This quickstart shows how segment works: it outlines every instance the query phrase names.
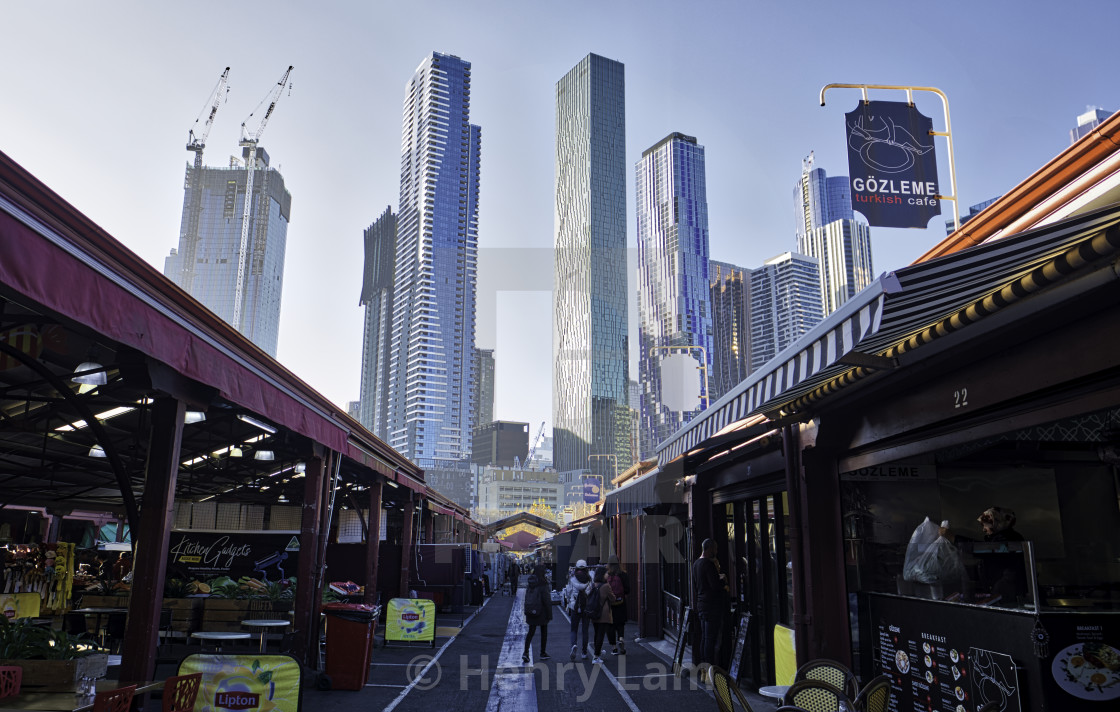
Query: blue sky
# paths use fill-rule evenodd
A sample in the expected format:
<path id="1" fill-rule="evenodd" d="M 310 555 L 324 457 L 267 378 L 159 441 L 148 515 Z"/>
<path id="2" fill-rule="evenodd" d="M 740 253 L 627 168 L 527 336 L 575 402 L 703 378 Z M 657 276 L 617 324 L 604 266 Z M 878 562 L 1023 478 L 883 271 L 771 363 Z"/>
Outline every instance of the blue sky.
<path id="1" fill-rule="evenodd" d="M 750 267 L 794 247 L 792 190 L 809 151 L 830 175 L 847 174 L 842 115 L 856 106 L 858 91 L 830 90 L 827 107 L 818 106 L 819 89 L 829 82 L 936 86 L 950 99 L 959 196 L 963 208 L 1007 191 L 1067 146 L 1069 130 L 1088 104 L 1120 109 L 1111 56 L 1120 5 L 1107 2 L 847 2 L 754 0 L 738 2 L 513 1 L 437 2 L 61 2 L 5 5 L 5 41 L 0 44 L 0 148 L 158 269 L 178 238 L 188 131 L 225 65 L 231 66 L 230 93 L 207 143 L 206 163 L 223 166 L 237 149 L 239 125 L 291 63 L 293 87 L 281 100 L 261 141 L 293 195 L 278 359 L 339 405 L 357 398 L 360 366 L 362 230 L 398 198 L 401 105 L 405 83 L 425 55 L 433 50 L 455 54 L 473 63 L 471 121 L 482 126 L 480 270 L 500 290 L 479 318 L 479 346 L 497 348 L 497 418 L 551 423 L 551 321 L 546 262 L 553 238 L 554 89 L 556 81 L 590 51 L 626 64 L 627 112 L 628 230 L 634 246 L 633 167 L 643 150 L 675 130 L 695 137 L 706 148 L 711 257 Z M 903 267 L 944 236 L 942 218 L 925 230 L 872 229 L 875 272 Z M 944 129 L 940 99 L 918 95 L 918 107 Z M 936 145 L 944 188 L 949 186 L 944 139 Z M 903 95 L 876 91 L 871 98 L 896 99 Z"/>

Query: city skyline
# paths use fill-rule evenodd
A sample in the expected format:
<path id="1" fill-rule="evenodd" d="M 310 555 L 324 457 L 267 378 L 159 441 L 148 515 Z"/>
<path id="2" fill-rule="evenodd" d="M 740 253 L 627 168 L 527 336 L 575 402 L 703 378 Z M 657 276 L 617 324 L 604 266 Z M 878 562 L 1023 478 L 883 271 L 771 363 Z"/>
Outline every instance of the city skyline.
<path id="1" fill-rule="evenodd" d="M 707 148 L 711 258 L 751 268 L 790 248 L 788 189 L 798 161 L 810 152 L 837 173 L 846 173 L 842 115 L 858 101 L 858 90 L 832 90 L 823 109 L 818 92 L 828 82 L 908 83 L 939 87 L 950 97 L 961 208 L 1006 192 L 1068 145 L 1070 129 L 1088 105 L 1120 106 L 1104 65 L 1078 62 L 1079 46 L 1103 44 L 1120 8 L 1075 2 L 1061 8 L 1039 3 L 1009 16 L 1010 4 L 949 2 L 934 16 L 925 8 L 870 2 L 849 6 L 750 6 L 717 2 L 690 9 L 690 20 L 706 41 L 665 45 L 650 41 L 670 3 L 571 4 L 563 10 L 500 2 L 470 13 L 450 3 L 428 2 L 424 32 L 398 32 L 369 43 L 370 28 L 406 26 L 417 12 L 404 6 L 340 3 L 333 14 L 281 3 L 244 3 L 268 44 L 231 42 L 221 32 L 202 33 L 171 7 L 125 2 L 111 8 L 74 4 L 59 16 L 40 5 L 14 5 L 6 14 L 16 31 L 0 50 L 0 74 L 9 111 L 0 112 L 0 148 L 148 262 L 160 267 L 178 232 L 183 198 L 184 138 L 222 67 L 231 66 L 229 98 L 221 106 L 207 144 L 207 163 L 222 167 L 237 148 L 238 127 L 288 64 L 295 64 L 292 91 L 278 105 L 264 141 L 298 204 L 289 232 L 278 355 L 284 365 L 341 406 L 359 396 L 363 312 L 353 302 L 362 282 L 361 233 L 395 196 L 399 183 L 400 91 L 419 57 L 436 49 L 472 59 L 472 113 L 487 130 L 486 194 L 480 214 L 480 270 L 510 275 L 528 260 L 494 259 L 493 252 L 552 252 L 554 81 L 590 50 L 627 64 L 627 166 L 670 130 L 701 136 Z M 477 346 L 496 349 L 496 418 L 551 423 L 550 294 L 518 283 L 499 292 L 496 306 L 479 313 Z M 875 274 L 907 265 L 944 235 L 941 219 L 922 230 L 874 230 Z M 216 26 L 233 18 L 228 5 L 203 1 L 196 11 Z M 942 105 L 932 94 L 914 94 L 920 109 L 942 130 Z M 936 140 L 942 185 L 949 186 L 944 139 Z M 1022 43 L 1045 43 L 1049 52 L 1022 54 Z M 627 221 L 628 249 L 636 249 L 636 221 Z M 903 99 L 904 93 L 871 91 L 872 98 Z M 633 270 L 627 296 L 637 302 Z M 1082 18 L 1090 9 L 1099 21 L 1088 26 Z"/>

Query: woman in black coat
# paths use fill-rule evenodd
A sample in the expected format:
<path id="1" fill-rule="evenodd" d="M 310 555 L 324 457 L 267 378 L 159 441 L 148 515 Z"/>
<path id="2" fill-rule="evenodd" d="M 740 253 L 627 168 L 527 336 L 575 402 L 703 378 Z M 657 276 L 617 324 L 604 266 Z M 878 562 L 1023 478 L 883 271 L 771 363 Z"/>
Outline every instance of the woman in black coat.
<path id="1" fill-rule="evenodd" d="M 552 618 L 552 606 L 545 566 L 539 563 L 529 577 L 524 602 L 524 612 L 528 627 L 523 654 L 523 663 L 529 663 L 530 644 L 538 627 L 540 628 L 541 635 L 539 659 L 546 660 L 551 656 L 546 652 L 547 644 L 548 623 Z"/>

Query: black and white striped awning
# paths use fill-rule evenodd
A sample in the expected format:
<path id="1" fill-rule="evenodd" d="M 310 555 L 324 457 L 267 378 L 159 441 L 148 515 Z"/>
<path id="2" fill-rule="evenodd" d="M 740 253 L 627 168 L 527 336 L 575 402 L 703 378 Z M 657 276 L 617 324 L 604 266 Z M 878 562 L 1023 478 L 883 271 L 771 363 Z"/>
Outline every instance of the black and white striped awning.
<path id="1" fill-rule="evenodd" d="M 1106 229 L 1120 224 L 1120 205 L 1113 206 L 883 275 L 829 317 L 657 447 L 659 467 L 696 448 L 723 430 L 753 415 L 774 412 L 846 371 L 861 358 L 868 361 L 906 339 L 1019 278 Z"/>

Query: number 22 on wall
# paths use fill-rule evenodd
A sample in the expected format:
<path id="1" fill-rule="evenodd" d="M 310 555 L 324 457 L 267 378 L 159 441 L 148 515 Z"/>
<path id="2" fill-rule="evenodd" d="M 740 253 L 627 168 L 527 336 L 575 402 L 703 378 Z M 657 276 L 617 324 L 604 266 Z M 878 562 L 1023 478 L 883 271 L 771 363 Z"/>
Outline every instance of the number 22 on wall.
<path id="1" fill-rule="evenodd" d="M 959 409 L 968 406 L 968 388 L 961 388 L 954 391 L 954 408 Z"/>

